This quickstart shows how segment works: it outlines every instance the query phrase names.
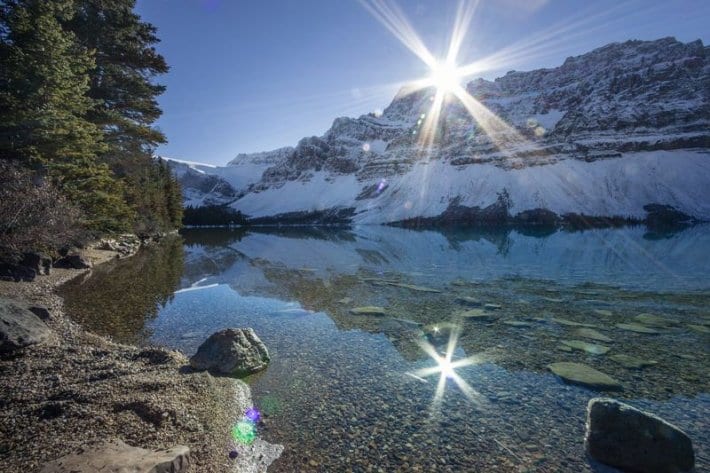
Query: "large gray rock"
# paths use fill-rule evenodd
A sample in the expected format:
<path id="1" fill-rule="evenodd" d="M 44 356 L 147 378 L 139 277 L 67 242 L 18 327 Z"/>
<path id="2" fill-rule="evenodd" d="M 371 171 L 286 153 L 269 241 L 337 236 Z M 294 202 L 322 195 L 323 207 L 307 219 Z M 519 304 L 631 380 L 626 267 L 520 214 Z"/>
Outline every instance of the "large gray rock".
<path id="1" fill-rule="evenodd" d="M 199 370 L 209 370 L 217 373 L 241 376 L 257 372 L 266 368 L 270 360 L 267 348 L 250 327 L 242 329 L 226 329 L 212 334 L 198 349 L 197 353 L 190 359 L 190 363 L 193 368 Z"/>
<path id="2" fill-rule="evenodd" d="M 93 267 L 91 260 L 78 253 L 71 253 L 56 261 L 55 267 L 73 269 L 85 269 Z"/>
<path id="3" fill-rule="evenodd" d="M 43 321 L 39 317 L 22 305 L 6 299 L 0 299 L 0 353 L 8 353 L 24 347 L 45 341 L 51 336 L 51 331 Z"/>
<path id="4" fill-rule="evenodd" d="M 185 446 L 178 446 L 168 449 L 153 451 L 130 446 L 119 440 L 116 440 L 85 449 L 77 454 L 71 454 L 46 464 L 40 473 L 135 473 L 178 473 L 188 471 L 190 449 Z"/>
<path id="5" fill-rule="evenodd" d="M 588 454 L 600 462 L 626 470 L 647 473 L 672 473 L 690 470 L 694 465 L 694 455 L 691 440 L 683 431 L 662 419 L 610 398 L 595 398 L 589 401 L 587 412 L 587 426 L 585 444 Z"/>

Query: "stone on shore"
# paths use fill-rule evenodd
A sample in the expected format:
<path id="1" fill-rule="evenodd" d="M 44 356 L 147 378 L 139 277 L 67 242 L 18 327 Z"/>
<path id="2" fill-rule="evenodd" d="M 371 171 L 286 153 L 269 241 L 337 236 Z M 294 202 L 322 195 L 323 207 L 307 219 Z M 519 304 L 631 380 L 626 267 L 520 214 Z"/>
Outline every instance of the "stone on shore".
<path id="1" fill-rule="evenodd" d="M 548 368 L 556 375 L 568 383 L 582 386 L 597 390 L 601 390 L 618 391 L 623 389 L 621 383 L 609 376 L 585 364 L 569 362 L 557 362 L 548 365 Z"/>
<path id="2" fill-rule="evenodd" d="M 679 428 L 656 416 L 610 398 L 595 398 L 589 401 L 587 412 L 587 428 L 585 438 L 585 447 L 590 456 L 603 463 L 625 470 L 649 473 L 672 473 L 690 470 L 694 467 L 694 454 L 690 438 Z"/>
<path id="3" fill-rule="evenodd" d="M 55 262 L 54 266 L 59 268 L 78 269 L 82 269 L 91 268 L 93 265 L 89 259 L 83 256 L 79 253 L 71 253 L 66 256 L 60 259 Z"/>
<path id="4" fill-rule="evenodd" d="M 243 376 L 260 371 L 266 368 L 270 360 L 267 348 L 250 327 L 242 329 L 225 329 L 212 334 L 198 349 L 197 353 L 190 359 L 190 365 L 197 370 L 208 370 L 220 374 Z"/>
<path id="5" fill-rule="evenodd" d="M 0 353 L 4 353 L 11 352 L 24 347 L 46 341 L 51 336 L 51 331 L 43 321 L 39 317 L 22 305 L 6 299 L 0 299 Z"/>
<path id="6" fill-rule="evenodd" d="M 190 463 L 190 449 L 185 446 L 176 446 L 172 448 L 153 451 L 128 445 L 121 440 L 117 440 L 86 448 L 78 453 L 68 455 L 46 464 L 40 473 L 93 473 L 97 472 L 116 473 L 122 472 L 141 473 L 178 473 L 187 471 Z"/>
<path id="7" fill-rule="evenodd" d="M 363 315 L 380 316 L 384 316 L 388 315 L 386 310 L 384 308 L 375 306 L 363 306 L 361 307 L 357 307 L 350 309 L 350 313 L 354 315 Z"/>

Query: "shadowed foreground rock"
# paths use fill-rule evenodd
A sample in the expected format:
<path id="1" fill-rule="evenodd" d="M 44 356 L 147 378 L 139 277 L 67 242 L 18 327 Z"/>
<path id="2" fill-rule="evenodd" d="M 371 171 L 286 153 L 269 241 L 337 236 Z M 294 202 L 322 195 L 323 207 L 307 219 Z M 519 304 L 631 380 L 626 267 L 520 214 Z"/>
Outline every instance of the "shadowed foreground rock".
<path id="1" fill-rule="evenodd" d="M 114 473 L 124 472 L 139 473 L 178 473 L 188 471 L 190 449 L 185 446 L 178 446 L 168 449 L 153 451 L 130 446 L 119 440 L 88 448 L 80 453 L 68 455 L 45 465 L 40 473 L 93 473 L 97 472 Z"/>
<path id="2" fill-rule="evenodd" d="M 212 334 L 199 348 L 197 352 L 190 360 L 192 368 L 198 370 L 209 370 L 216 373 L 241 376 L 257 372 L 266 368 L 270 360 L 267 348 L 250 327 L 243 329 L 226 329 Z"/>
<path id="3" fill-rule="evenodd" d="M 0 353 L 7 353 L 29 345 L 40 343 L 48 339 L 51 335 L 51 331 L 43 321 L 34 313 L 25 307 L 21 305 L 6 299 L 0 299 Z"/>
<path id="4" fill-rule="evenodd" d="M 590 456 L 603 463 L 630 471 L 648 473 L 673 473 L 691 470 L 694 465 L 694 454 L 690 438 L 681 430 L 660 418 L 610 398 L 595 398 L 589 401 L 587 412 L 587 426 L 585 445 Z"/>

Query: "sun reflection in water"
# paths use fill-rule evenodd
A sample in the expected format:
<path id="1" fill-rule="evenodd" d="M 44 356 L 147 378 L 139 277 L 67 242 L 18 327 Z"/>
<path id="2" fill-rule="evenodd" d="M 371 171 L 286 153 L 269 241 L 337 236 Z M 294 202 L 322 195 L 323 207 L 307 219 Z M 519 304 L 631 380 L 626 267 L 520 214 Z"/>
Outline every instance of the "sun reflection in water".
<path id="1" fill-rule="evenodd" d="M 456 326 L 449 331 L 449 338 L 443 355 L 439 353 L 435 347 L 425 339 L 421 339 L 417 341 L 420 348 L 436 362 L 435 366 L 418 369 L 409 374 L 418 378 L 425 378 L 434 375 L 439 374 L 439 378 L 432 403 L 435 408 L 442 400 L 446 388 L 447 380 L 451 380 L 469 400 L 478 403 L 480 402 L 480 394 L 465 381 L 456 371 L 458 369 L 481 363 L 482 359 L 476 355 L 454 360 L 453 358 L 456 350 L 460 333 L 460 328 Z M 434 330 L 435 334 L 441 333 L 441 329 L 435 326 Z"/>

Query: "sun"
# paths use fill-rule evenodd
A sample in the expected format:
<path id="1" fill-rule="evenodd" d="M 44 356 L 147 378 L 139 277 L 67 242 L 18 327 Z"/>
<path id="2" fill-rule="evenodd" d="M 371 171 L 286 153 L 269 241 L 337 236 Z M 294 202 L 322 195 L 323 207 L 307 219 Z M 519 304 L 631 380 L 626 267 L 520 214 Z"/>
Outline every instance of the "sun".
<path id="1" fill-rule="evenodd" d="M 438 93 L 448 94 L 454 92 L 460 85 L 462 79 L 462 75 L 457 67 L 447 61 L 442 62 L 438 62 L 431 66 L 431 73 L 429 77 L 429 80 L 436 89 Z"/>

